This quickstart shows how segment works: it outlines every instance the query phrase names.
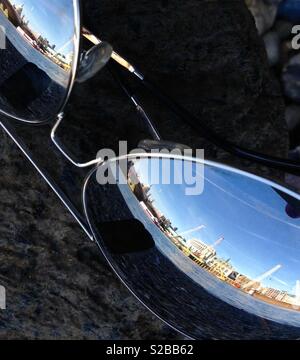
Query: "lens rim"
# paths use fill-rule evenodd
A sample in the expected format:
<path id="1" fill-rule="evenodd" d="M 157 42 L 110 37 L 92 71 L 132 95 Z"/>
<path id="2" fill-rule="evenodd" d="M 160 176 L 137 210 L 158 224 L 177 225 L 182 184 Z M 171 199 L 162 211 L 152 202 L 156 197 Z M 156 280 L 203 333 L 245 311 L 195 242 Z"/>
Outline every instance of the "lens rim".
<path id="1" fill-rule="evenodd" d="M 192 335 L 187 333 L 181 329 L 179 325 L 169 322 L 169 320 L 158 314 L 158 309 L 153 309 L 143 300 L 140 297 L 136 292 L 134 288 L 129 285 L 118 272 L 117 268 L 114 265 L 109 256 L 103 248 L 100 241 L 98 241 L 99 237 L 101 240 L 101 234 L 94 227 L 89 217 L 87 200 L 86 197 L 86 191 L 89 181 L 98 168 L 108 163 L 126 159 L 129 160 L 138 158 L 162 158 L 195 161 L 201 164 L 212 166 L 235 173 L 260 182 L 264 184 L 268 185 L 293 197 L 300 201 L 300 194 L 295 192 L 287 186 L 279 183 L 243 170 L 221 163 L 209 160 L 173 154 L 153 153 L 137 153 L 135 154 L 126 155 L 110 159 L 100 164 L 91 170 L 85 179 L 82 191 L 82 199 L 84 214 L 94 239 L 102 254 L 115 274 L 126 287 L 142 305 L 171 328 L 189 339 L 197 339 Z"/>
<path id="2" fill-rule="evenodd" d="M 74 15 L 74 54 L 69 83 L 63 100 L 56 114 L 51 116 L 43 120 L 33 119 L 35 120 L 30 120 L 10 114 L 0 108 L 0 115 L 3 115 L 11 119 L 31 124 L 43 124 L 48 123 L 55 120 L 61 114 L 62 114 L 64 109 L 68 102 L 73 89 L 76 77 L 77 70 L 79 65 L 80 52 L 81 46 L 81 31 L 82 19 L 81 4 L 80 0 L 72 0 Z"/>

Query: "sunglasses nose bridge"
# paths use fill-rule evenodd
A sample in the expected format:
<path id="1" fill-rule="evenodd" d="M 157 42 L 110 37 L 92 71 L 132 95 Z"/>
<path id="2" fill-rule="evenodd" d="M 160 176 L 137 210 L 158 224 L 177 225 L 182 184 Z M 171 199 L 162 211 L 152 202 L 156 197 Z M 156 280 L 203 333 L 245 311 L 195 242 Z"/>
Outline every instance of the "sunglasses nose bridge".
<path id="1" fill-rule="evenodd" d="M 51 132 L 50 136 L 53 143 L 66 159 L 75 166 L 79 168 L 84 168 L 92 166 L 101 164 L 104 160 L 101 158 L 96 158 L 84 163 L 82 163 L 72 157 L 70 153 L 66 148 L 64 144 L 59 140 L 56 134 L 58 129 L 62 122 L 64 117 L 64 113 L 60 113 L 57 118 L 57 120 L 52 129 Z"/>

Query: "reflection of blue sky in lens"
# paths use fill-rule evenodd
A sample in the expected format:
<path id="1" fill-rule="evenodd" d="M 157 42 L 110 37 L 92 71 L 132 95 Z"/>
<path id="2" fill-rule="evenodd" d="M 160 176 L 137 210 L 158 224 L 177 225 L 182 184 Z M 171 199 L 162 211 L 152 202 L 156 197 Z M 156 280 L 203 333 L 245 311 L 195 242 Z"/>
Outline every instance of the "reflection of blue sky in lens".
<path id="1" fill-rule="evenodd" d="M 73 45 L 72 41 L 74 32 L 74 25 L 72 4 L 72 0 L 11 0 L 11 4 L 18 6 L 24 4 L 23 14 L 25 15 L 25 21 L 29 20 L 29 26 L 32 31 L 48 39 L 51 45 L 55 44 L 56 46 L 55 51 L 68 55 L 73 49 Z"/>
<path id="2" fill-rule="evenodd" d="M 273 188 L 265 184 L 246 177 L 206 165 L 204 191 L 200 196 L 185 196 L 185 185 L 152 185 L 151 190 L 152 198 L 155 199 L 154 205 L 171 221 L 173 226 L 178 228 L 178 234 L 204 225 L 206 227 L 186 235 L 186 239 L 197 238 L 208 244 L 212 245 L 219 237 L 224 236 L 224 241 L 216 247 L 218 256 L 229 260 L 236 270 L 252 279 L 256 278 L 277 265 L 283 265 L 278 271 L 262 281 L 263 286 L 287 291 L 294 294 L 296 281 L 300 279 L 300 219 L 292 219 L 286 213 L 285 208 L 287 203 Z M 140 162 L 141 174 L 148 167 L 144 162 Z M 141 181 L 148 184 L 150 180 L 141 176 Z"/>

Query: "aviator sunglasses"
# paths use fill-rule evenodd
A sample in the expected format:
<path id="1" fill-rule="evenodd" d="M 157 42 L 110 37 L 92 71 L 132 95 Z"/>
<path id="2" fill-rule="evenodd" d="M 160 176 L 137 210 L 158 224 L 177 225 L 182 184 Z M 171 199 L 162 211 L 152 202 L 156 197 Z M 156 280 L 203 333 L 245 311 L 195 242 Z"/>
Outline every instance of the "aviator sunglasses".
<path id="1" fill-rule="evenodd" d="M 74 167 L 91 168 L 83 185 L 82 195 L 84 218 L 80 214 L 66 194 L 60 189 L 34 160 L 26 147 L 14 132 L 9 121 L 1 120 L 0 124 L 76 219 L 90 239 L 95 242 L 116 274 L 134 295 L 151 311 L 170 326 L 191 339 L 295 339 L 300 337 L 300 279 L 299 262 L 300 196 L 288 188 L 266 179 L 226 165 L 192 156 L 186 146 L 162 140 L 158 128 L 121 75 L 121 69 L 135 79 L 179 118 L 212 143 L 233 155 L 293 174 L 299 174 L 300 162 L 269 156 L 237 145 L 219 136 L 184 107 L 159 88 L 129 61 L 115 51 L 111 45 L 95 36 L 81 24 L 80 4 L 78 0 L 23 0 L 21 5 L 9 0 L 0 0 L 0 25 L 5 34 L 6 44 L 0 55 L 0 111 L 4 118 L 30 124 L 53 124 L 50 136 L 53 143 L 59 151 Z M 137 153 L 106 160 L 99 157 L 84 163 L 77 161 L 57 137 L 57 131 L 64 119 L 64 111 L 75 82 L 83 83 L 97 74 L 103 67 L 107 67 L 113 77 L 132 103 L 152 134 L 152 140 L 142 140 Z M 91 49 L 83 51 L 81 46 L 82 37 L 91 43 Z M 162 153 L 159 149 L 168 149 L 169 153 Z"/>

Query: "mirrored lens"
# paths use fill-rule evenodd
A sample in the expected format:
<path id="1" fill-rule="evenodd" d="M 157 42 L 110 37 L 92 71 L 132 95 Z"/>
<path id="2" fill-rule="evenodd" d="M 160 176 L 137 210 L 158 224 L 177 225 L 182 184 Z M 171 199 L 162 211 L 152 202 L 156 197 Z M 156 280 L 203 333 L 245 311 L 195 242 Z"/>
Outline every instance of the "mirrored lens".
<path id="1" fill-rule="evenodd" d="M 140 158 L 129 160 L 119 173 L 108 170 L 107 164 L 100 167 L 89 176 L 84 192 L 84 201 L 88 218 L 102 250 L 119 276 L 141 301 L 161 318 L 182 332 L 194 338 L 233 339 L 294 339 L 300 337 L 300 202 L 298 196 L 270 182 L 216 164 L 177 160 Z M 112 163 L 110 169 L 114 169 L 116 163 Z"/>
<path id="2" fill-rule="evenodd" d="M 61 109 L 69 93 L 74 66 L 77 61 L 78 45 L 79 40 L 75 36 L 78 25 L 75 21 L 75 14 L 77 1 L 69 0 L 54 0 L 50 1 L 44 0 L 0 0 L 0 29 L 1 33 L 0 68 L 0 110 L 5 113 L 21 120 L 32 122 L 43 122 L 54 118 Z"/>

